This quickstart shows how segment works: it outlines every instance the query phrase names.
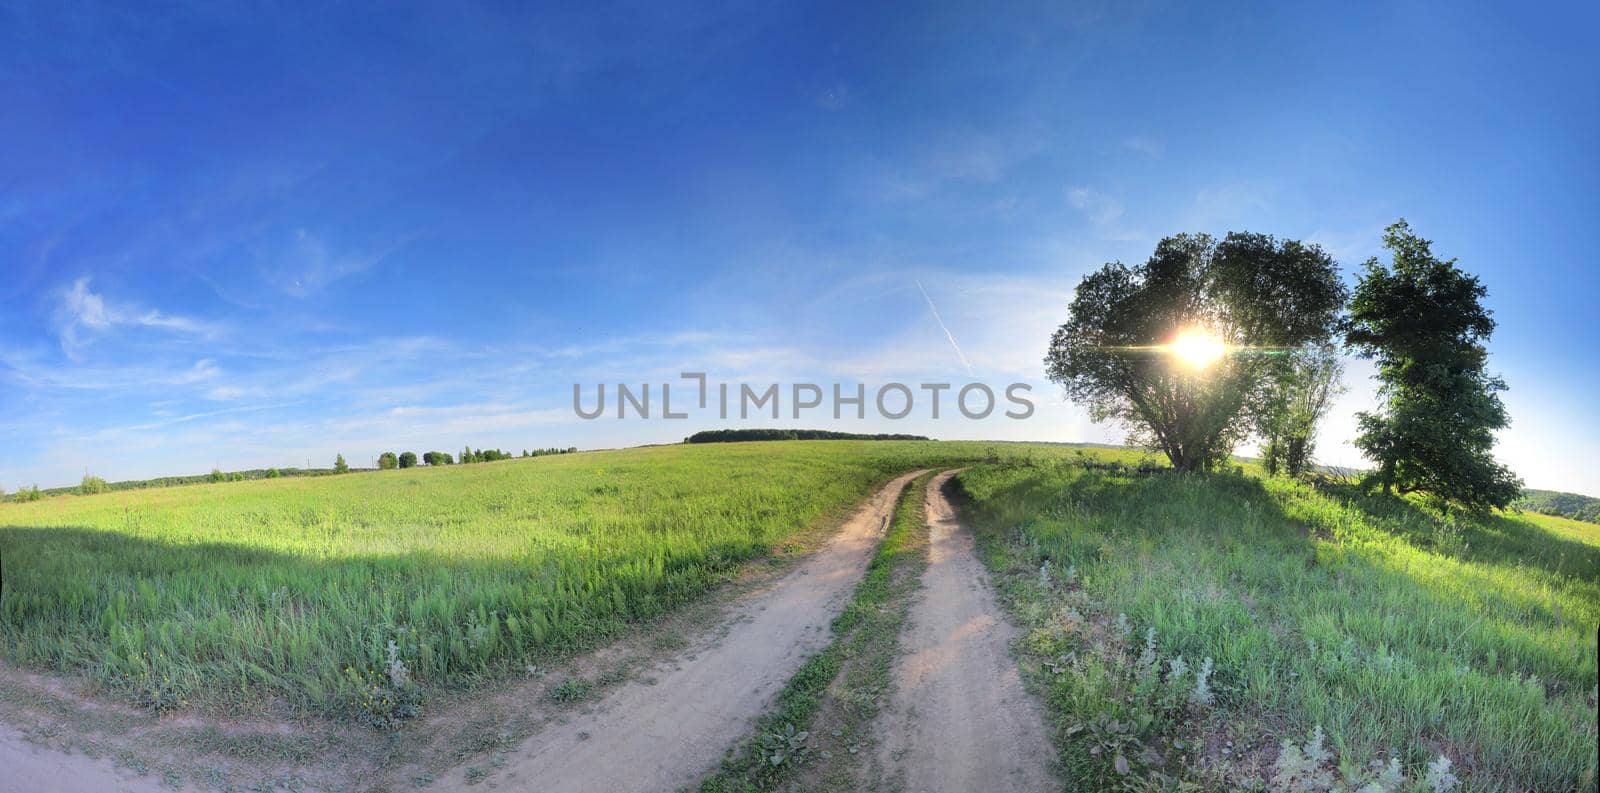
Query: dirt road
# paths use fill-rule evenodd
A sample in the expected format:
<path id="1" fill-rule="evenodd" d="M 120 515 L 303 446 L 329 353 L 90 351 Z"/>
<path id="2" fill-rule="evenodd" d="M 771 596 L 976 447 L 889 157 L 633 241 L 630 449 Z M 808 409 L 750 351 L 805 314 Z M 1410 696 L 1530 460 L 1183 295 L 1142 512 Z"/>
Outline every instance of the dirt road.
<path id="1" fill-rule="evenodd" d="M 959 521 L 946 493 L 954 471 L 936 475 L 927 489 L 926 510 L 930 533 L 930 563 L 901 641 L 903 653 L 895 667 L 896 693 L 877 721 L 879 752 L 872 770 L 888 789 L 920 793 L 932 791 L 1039 791 L 1059 788 L 1049 770 L 1054 754 L 1039 704 L 1026 692 L 1009 646 L 1017 632 L 1005 619 L 989 584 L 987 572 L 976 556 L 973 535 Z"/>
<path id="2" fill-rule="evenodd" d="M 651 684 L 630 681 L 611 693 L 593 711 L 574 715 L 565 724 L 550 724 L 510 754 L 504 767 L 488 776 L 489 786 L 560 791 L 660 791 L 695 785 L 718 764 L 727 748 L 750 733 L 754 722 L 803 662 L 830 641 L 830 624 L 858 582 L 894 510 L 899 494 L 920 471 L 897 477 L 859 509 L 825 547 L 768 588 L 740 605 L 724 638 L 696 658 L 659 673 Z"/>
<path id="3" fill-rule="evenodd" d="M 79 754 L 70 754 L 33 745 L 27 742 L 20 731 L 7 724 L 0 723 L 0 793 L 32 793 L 42 791 L 58 793 L 100 793 L 108 791 L 124 791 L 128 793 L 171 793 L 172 789 L 155 776 L 137 776 L 131 771 L 119 768 L 108 758 L 92 758 Z"/>

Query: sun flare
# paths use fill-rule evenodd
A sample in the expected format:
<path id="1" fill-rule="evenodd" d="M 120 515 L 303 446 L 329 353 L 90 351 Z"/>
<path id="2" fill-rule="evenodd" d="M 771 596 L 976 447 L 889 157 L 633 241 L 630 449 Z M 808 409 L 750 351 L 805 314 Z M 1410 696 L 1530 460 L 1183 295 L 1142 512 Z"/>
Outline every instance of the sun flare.
<path id="1" fill-rule="evenodd" d="M 1221 337 L 1211 331 L 1201 328 L 1186 328 L 1168 345 L 1170 351 L 1183 363 L 1190 368 L 1197 370 L 1208 368 L 1228 353 L 1228 347 Z"/>

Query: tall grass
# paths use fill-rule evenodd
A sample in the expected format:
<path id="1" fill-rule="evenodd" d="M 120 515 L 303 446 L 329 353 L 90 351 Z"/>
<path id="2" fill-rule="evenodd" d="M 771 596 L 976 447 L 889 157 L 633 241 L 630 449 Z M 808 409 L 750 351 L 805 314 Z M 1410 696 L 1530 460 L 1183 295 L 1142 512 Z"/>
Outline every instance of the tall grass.
<path id="1" fill-rule="evenodd" d="M 1360 778 L 1373 761 L 1398 759 L 1408 778 L 1421 779 L 1439 754 L 1449 758 L 1465 789 L 1593 790 L 1596 772 L 1596 626 L 1600 624 L 1600 527 L 1536 515 L 1447 520 L 1407 502 L 1317 491 L 1303 484 L 1238 476 L 1138 475 L 1065 464 L 974 467 L 960 477 L 982 531 L 985 554 L 1030 633 L 1023 649 L 1039 672 L 1061 734 L 1063 761 L 1081 783 L 1124 784 L 1137 780 L 1183 779 L 1228 787 L 1265 781 L 1284 738 L 1300 742 L 1320 724 L 1346 778 Z M 1212 658 L 1212 705 L 1140 699 L 1140 656 L 1155 658 L 1157 681 L 1179 656 L 1192 668 Z"/>
<path id="2" fill-rule="evenodd" d="M 0 544 L 6 588 L 0 606 L 0 657 L 29 667 L 90 675 L 110 690 L 162 710 L 188 704 L 222 707 L 278 703 L 325 714 L 348 712 L 384 723 L 408 704 L 381 685 L 395 660 L 424 688 L 465 684 L 583 647 L 700 595 L 744 561 L 762 555 L 798 531 L 836 517 L 893 475 L 921 465 L 990 455 L 983 444 L 837 441 L 683 446 L 545 457 L 473 466 L 411 469 L 334 477 L 209 484 L 0 505 Z"/>

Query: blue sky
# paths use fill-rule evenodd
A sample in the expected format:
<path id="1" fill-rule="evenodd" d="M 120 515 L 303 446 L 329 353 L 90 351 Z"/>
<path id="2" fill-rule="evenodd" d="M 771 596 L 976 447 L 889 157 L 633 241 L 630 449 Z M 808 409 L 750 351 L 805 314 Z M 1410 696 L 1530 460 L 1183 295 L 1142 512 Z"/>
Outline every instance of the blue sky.
<path id="1" fill-rule="evenodd" d="M 804 425 L 1010 439 L 1117 440 L 1041 379 L 1040 358 L 1080 276 L 1107 260 L 1142 261 L 1160 235 L 1247 229 L 1321 242 L 1351 274 L 1399 216 L 1485 281 L 1499 325 L 1491 349 L 1514 421 L 1498 452 L 1533 485 L 1600 493 L 1593 234 L 1600 207 L 1600 61 L 1587 38 L 1600 20 L 1594 6 L 1130 3 L 894 6 L 759 3 L 498 5 L 212 4 L 135 12 L 107 4 L 0 2 L 0 445 L 0 486 L 73 484 L 85 470 L 113 479 L 271 465 L 327 465 L 338 451 L 360 465 L 385 449 L 627 445 L 675 440 L 720 421 L 578 421 L 571 412 L 572 383 L 661 381 L 687 369 L 732 382 L 970 380 L 918 287 L 920 281 L 981 381 L 1034 383 L 1039 410 L 1031 420 L 805 420 Z M 1371 402 L 1370 366 L 1351 363 L 1348 393 L 1324 432 L 1323 458 L 1352 465 L 1350 414 Z"/>

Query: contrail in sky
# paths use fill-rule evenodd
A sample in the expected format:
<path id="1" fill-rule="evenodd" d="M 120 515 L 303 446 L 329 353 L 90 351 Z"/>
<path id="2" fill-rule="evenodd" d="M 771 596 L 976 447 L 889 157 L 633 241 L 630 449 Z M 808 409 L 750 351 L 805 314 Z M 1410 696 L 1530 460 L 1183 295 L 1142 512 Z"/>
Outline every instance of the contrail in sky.
<path id="1" fill-rule="evenodd" d="M 949 340 L 957 355 L 970 377 L 974 376 L 971 365 L 965 357 L 957 341 L 943 321 L 933 302 L 919 280 L 915 280 L 918 288 L 928 305 L 934 317 Z"/>

